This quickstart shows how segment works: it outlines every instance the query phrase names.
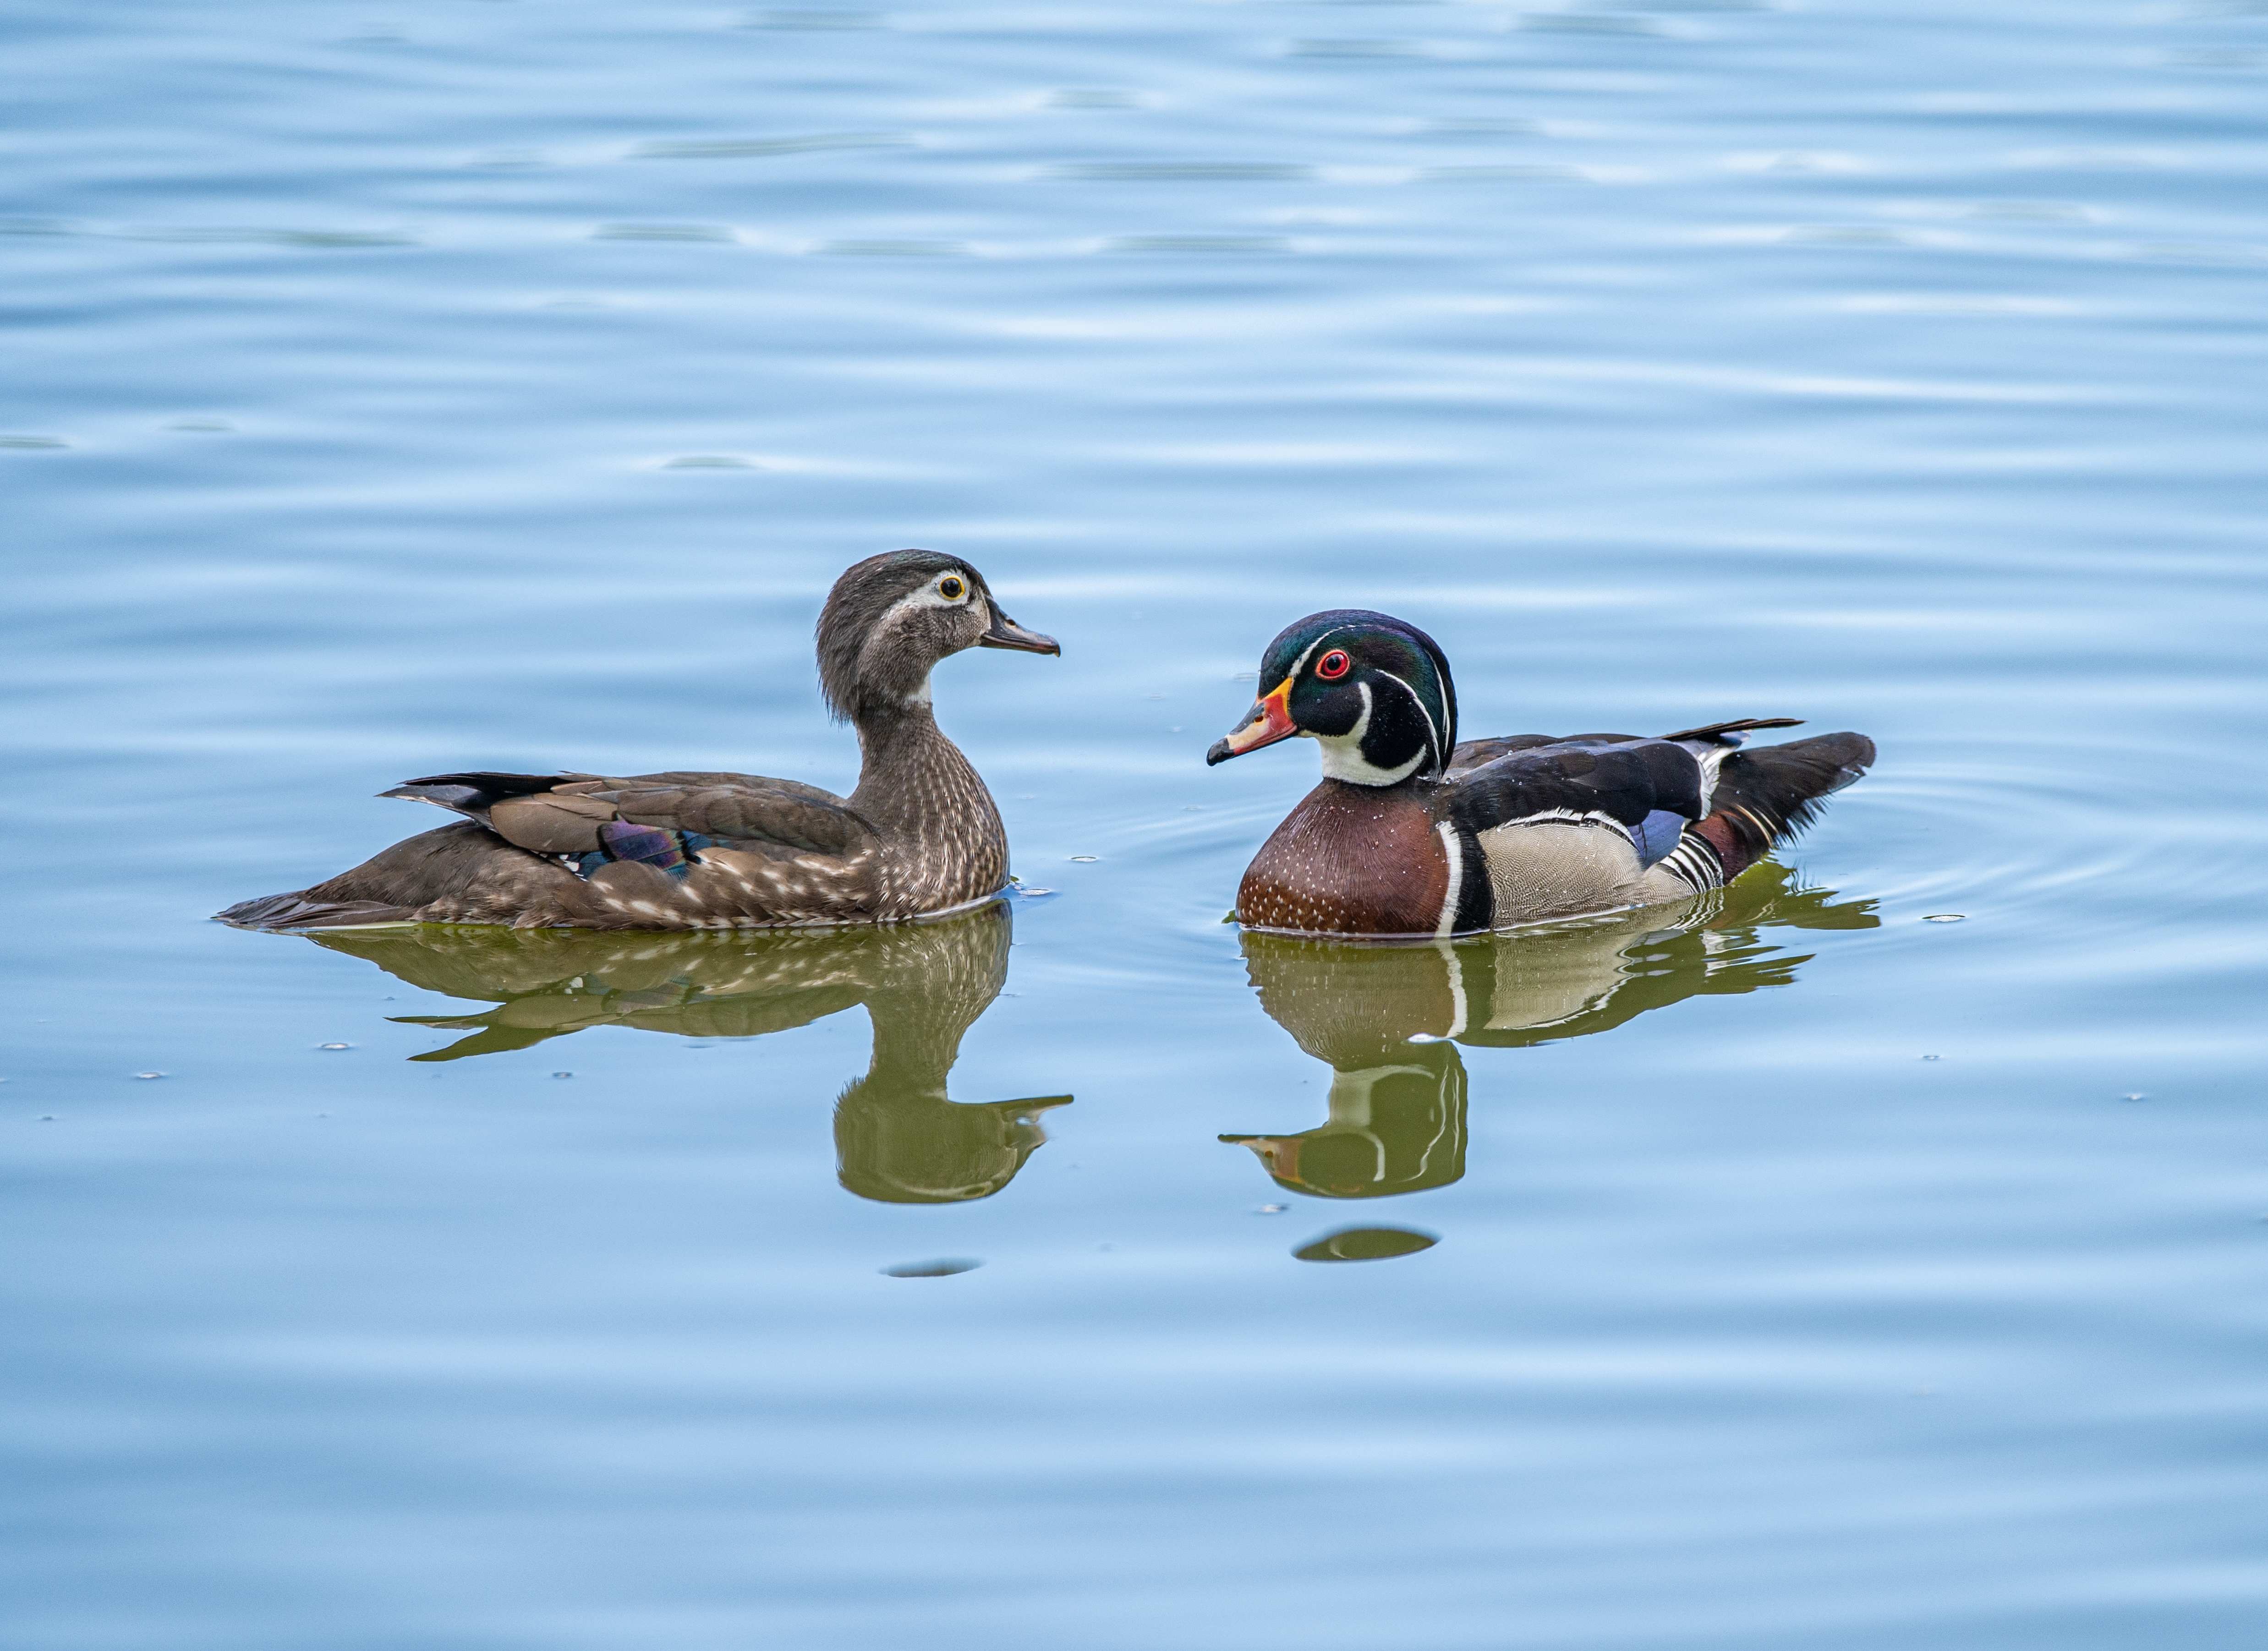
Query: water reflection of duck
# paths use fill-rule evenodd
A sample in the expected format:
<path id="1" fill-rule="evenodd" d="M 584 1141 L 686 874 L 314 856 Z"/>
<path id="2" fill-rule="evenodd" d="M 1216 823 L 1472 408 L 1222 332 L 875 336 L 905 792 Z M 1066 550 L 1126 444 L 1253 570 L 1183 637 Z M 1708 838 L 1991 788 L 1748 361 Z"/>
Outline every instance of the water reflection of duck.
<path id="1" fill-rule="evenodd" d="M 749 1038 L 789 1029 L 864 1003 L 874 1029 L 871 1066 L 837 1097 L 835 1124 L 840 1181 L 858 1196 L 891 1202 L 947 1202 L 985 1197 L 1005 1186 L 1046 1138 L 1039 1117 L 1069 1095 L 976 1104 L 948 1100 L 946 1083 L 963 1036 L 1005 983 L 1012 921 L 1008 907 L 998 905 L 946 921 L 898 927 L 766 933 L 615 933 L 434 925 L 313 934 L 317 944 L 365 958 L 409 984 L 440 994 L 494 1003 L 475 1015 L 400 1017 L 411 1024 L 471 1033 L 453 1045 L 411 1059 L 432 1062 L 521 1048 L 593 1026 L 612 1025 L 695 1038 Z"/>
<path id="2" fill-rule="evenodd" d="M 1790 955 L 1762 935 L 1765 928 L 1845 929 L 1877 927 L 1870 901 L 1836 905 L 1831 892 L 1793 889 L 1787 870 L 1767 864 L 1734 886 L 1675 906 L 1454 943 L 1403 945 L 1335 942 L 1247 931 L 1241 937 L 1249 974 L 1265 1010 L 1309 1053 L 1334 1068 L 1328 1122 L 1295 1135 L 1222 1135 L 1251 1148 L 1282 1187 L 1327 1198 L 1376 1197 L 1447 1185 L 1463 1175 L 1466 1136 L 1466 1073 L 1455 1045 L 1525 1046 L 1599 1033 L 1688 997 L 1788 985 L 1809 954 Z"/>

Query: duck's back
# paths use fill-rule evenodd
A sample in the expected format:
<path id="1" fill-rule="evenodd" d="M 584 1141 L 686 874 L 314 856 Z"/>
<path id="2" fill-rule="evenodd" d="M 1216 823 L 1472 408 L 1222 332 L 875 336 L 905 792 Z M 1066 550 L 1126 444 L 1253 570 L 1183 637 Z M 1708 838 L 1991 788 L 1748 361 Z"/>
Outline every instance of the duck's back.
<path id="1" fill-rule="evenodd" d="M 862 922 L 888 917 L 883 848 L 872 826 L 839 796 L 801 782 L 724 772 L 676 771 L 622 778 L 576 774 L 540 776 L 481 772 L 426 776 L 382 794 L 431 803 L 467 816 L 467 820 L 409 839 L 344 874 L 302 892 L 245 903 L 219 914 L 227 921 L 267 928 L 312 928 L 402 921 L 501 923 L 524 927 L 720 928 Z"/>

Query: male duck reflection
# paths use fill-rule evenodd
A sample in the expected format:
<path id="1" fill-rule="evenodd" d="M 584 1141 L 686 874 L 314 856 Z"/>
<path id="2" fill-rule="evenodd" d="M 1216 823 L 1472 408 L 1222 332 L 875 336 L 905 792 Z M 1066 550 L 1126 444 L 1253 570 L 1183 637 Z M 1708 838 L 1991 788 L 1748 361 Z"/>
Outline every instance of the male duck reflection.
<path id="1" fill-rule="evenodd" d="M 1071 1102 L 1070 1095 L 971 1104 L 948 1100 L 946 1082 L 966 1031 L 998 996 L 1005 980 L 1012 922 L 1008 906 L 998 904 L 937 923 L 767 935 L 624 935 L 427 926 L 327 931 L 310 936 L 323 946 L 365 958 L 417 988 L 497 1005 L 473 1015 L 402 1017 L 415 1024 L 474 1034 L 413 1060 L 434 1061 L 518 1049 L 596 1025 L 615 1025 L 693 1038 L 747 1038 L 786 1030 L 864 1003 L 873 1024 L 870 1070 L 841 1092 L 834 1115 L 839 1175 L 844 1187 L 865 1198 L 891 1202 L 946 1202 L 982 1198 L 1001 1190 L 1045 1139 L 1040 1114 Z"/>
<path id="2" fill-rule="evenodd" d="M 1208 752 L 1208 765 L 1299 735 L 1321 745 L 1324 780 L 1271 834 L 1242 877 L 1234 914 L 1246 926 L 1292 933 L 1443 936 L 1670 901 L 1726 884 L 1812 818 L 1821 798 L 1859 778 L 1874 759 L 1873 741 L 1853 732 L 1826 735 L 1749 752 L 1738 750 L 1749 730 L 1797 725 L 1794 718 L 1756 718 L 1712 724 L 1663 737 L 1520 735 L 1457 743 L 1456 693 L 1445 655 L 1425 632 L 1381 613 L 1343 609 L 1310 615 L 1281 632 L 1264 654 L 1259 681 L 1268 686 L 1238 726 Z"/>
<path id="3" fill-rule="evenodd" d="M 821 686 L 829 708 L 854 724 L 863 751 L 859 782 L 848 800 L 798 781 L 730 773 L 670 772 L 624 778 L 469 773 L 428 776 L 380 794 L 431 803 L 470 818 L 400 843 L 358 867 L 307 890 L 243 902 L 218 914 L 223 921 L 255 928 L 304 929 L 418 921 L 595 928 L 723 928 L 886 922 L 947 912 L 999 896 L 1008 882 L 1005 831 L 983 780 L 933 721 L 930 673 L 941 660 L 972 646 L 1059 654 L 1055 640 L 1017 626 L 1000 608 L 978 571 L 957 557 L 911 549 L 870 558 L 845 571 L 831 591 L 817 628 Z"/>
<path id="4" fill-rule="evenodd" d="M 1252 1149 L 1281 1187 L 1324 1198 L 1371 1198 L 1447 1185 L 1464 1174 L 1467 1076 L 1456 1045 L 1521 1046 L 1590 1035 L 1700 994 L 1741 994 L 1790 983 L 1808 955 L 1789 956 L 1759 936 L 1764 927 L 1848 930 L 1878 926 L 1870 901 L 1836 906 L 1830 892 L 1790 890 L 1791 873 L 1773 865 L 1730 889 L 1690 899 L 1683 907 L 1583 920 L 1453 944 L 1387 947 L 1255 932 L 1241 936 L 1249 976 L 1265 1009 L 1307 1053 L 1333 1067 L 1327 1122 L 1295 1135 L 1221 1135 Z"/>

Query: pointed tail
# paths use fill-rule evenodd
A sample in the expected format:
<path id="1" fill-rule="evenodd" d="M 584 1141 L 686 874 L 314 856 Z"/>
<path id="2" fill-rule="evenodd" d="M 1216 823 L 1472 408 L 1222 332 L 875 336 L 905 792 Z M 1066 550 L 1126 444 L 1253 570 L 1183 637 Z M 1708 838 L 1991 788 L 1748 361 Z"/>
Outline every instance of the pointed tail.
<path id="1" fill-rule="evenodd" d="M 1708 815 L 1688 830 L 1707 841 L 1720 862 L 1727 884 L 1771 850 L 1776 842 L 1794 836 L 1815 821 L 1825 797 L 1859 779 L 1876 759 L 1873 740 L 1854 732 L 1838 732 L 1776 745 L 1743 750 L 1727 756 L 1720 766 Z"/>

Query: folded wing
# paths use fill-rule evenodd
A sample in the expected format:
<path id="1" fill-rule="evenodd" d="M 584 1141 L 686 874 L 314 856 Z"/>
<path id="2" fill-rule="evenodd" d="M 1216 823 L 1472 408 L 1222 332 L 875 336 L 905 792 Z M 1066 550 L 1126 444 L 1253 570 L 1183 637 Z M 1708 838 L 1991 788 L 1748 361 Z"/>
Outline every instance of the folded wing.
<path id="1" fill-rule="evenodd" d="M 1650 866 L 1674 849 L 1685 826 L 1704 814 L 1705 776 L 1701 760 L 1683 746 L 1667 740 L 1596 735 L 1572 740 L 1514 745 L 1537 737 L 1516 737 L 1458 747 L 1460 756 L 1476 746 L 1512 746 L 1506 753 L 1451 774 L 1457 786 L 1452 813 L 1459 826 L 1477 834 L 1500 826 L 1550 819 L 1609 819 L 1630 832 L 1642 866 Z"/>
<path id="2" fill-rule="evenodd" d="M 482 772 L 427 776 L 379 794 L 431 803 L 474 818 L 514 845 L 547 855 L 602 854 L 619 858 L 649 858 L 635 850 L 651 840 L 631 827 L 678 839 L 677 847 L 696 852 L 706 847 L 846 856 L 871 848 L 877 841 L 873 827 L 837 796 L 800 782 L 728 773 L 679 771 L 621 778 L 575 774 L 535 776 Z"/>

